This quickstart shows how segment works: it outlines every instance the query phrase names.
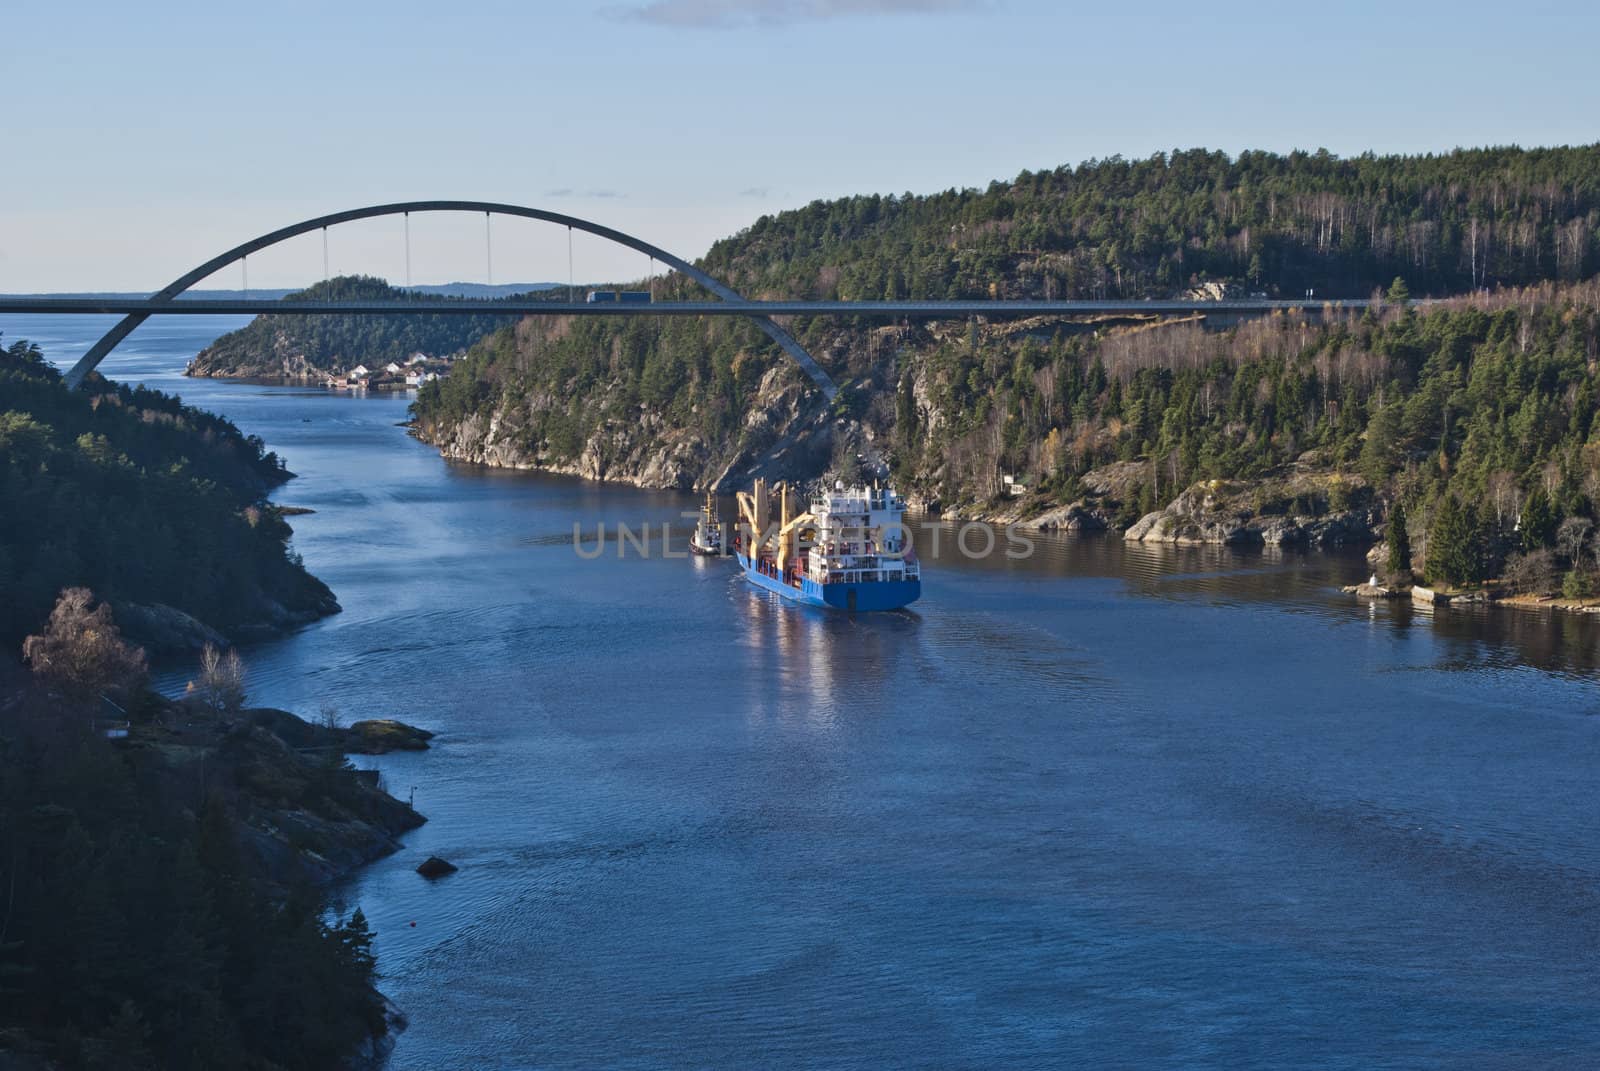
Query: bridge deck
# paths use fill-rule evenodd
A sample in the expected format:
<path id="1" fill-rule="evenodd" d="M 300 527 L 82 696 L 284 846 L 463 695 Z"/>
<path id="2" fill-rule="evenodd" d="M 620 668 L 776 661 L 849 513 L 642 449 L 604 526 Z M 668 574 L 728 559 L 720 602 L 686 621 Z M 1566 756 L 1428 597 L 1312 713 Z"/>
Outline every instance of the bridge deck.
<path id="1" fill-rule="evenodd" d="M 979 316 L 1034 316 L 1116 314 L 1170 315 L 1212 313 L 1258 314 L 1296 310 L 1317 311 L 1325 309 L 1363 310 L 1372 303 L 1368 300 L 1229 300 L 1197 302 L 1164 300 L 1070 301 L 995 300 L 945 301 L 761 301 L 734 300 L 636 303 L 598 303 L 536 300 L 421 299 L 401 302 L 240 299 L 187 299 L 167 300 L 79 297 L 0 297 L 0 313 L 199 315 L 232 314 L 376 314 L 405 313 L 497 315 L 796 316 L 852 316 L 902 318 L 941 318 Z"/>

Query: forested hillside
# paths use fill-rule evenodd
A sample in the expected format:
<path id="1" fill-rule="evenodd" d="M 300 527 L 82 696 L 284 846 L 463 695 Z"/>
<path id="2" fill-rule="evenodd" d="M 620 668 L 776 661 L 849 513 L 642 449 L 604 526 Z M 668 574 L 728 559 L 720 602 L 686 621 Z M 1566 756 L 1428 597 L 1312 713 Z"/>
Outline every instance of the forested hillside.
<path id="1" fill-rule="evenodd" d="M 338 918 L 317 886 L 391 850 L 422 818 L 353 770 L 339 745 L 299 751 L 314 728 L 284 712 L 244 710 L 244 671 L 236 655 L 209 650 L 185 700 L 174 702 L 147 689 L 147 654 L 122 634 L 125 623 L 145 617 L 212 634 L 182 612 L 230 633 L 283 626 L 338 610 L 330 590 L 307 572 L 285 543 L 291 532 L 264 496 L 288 477 L 279 459 L 227 421 L 152 390 L 114 385 L 95 375 L 72 391 L 34 345 L 18 341 L 0 351 L 0 891 L 0 1066 L 32 1069 L 325 1068 L 383 1050 L 392 1026 L 375 978 L 370 931 L 359 911 Z"/>
<path id="2" fill-rule="evenodd" d="M 36 347 L 19 341 L 0 353 L 0 534 L 0 641 L 11 649 L 42 623 L 61 589 L 81 585 L 118 604 L 169 604 L 224 632 L 307 619 L 338 609 L 331 594 L 288 550 L 289 527 L 265 501 L 265 493 L 288 478 L 279 459 L 223 418 L 187 406 L 157 391 L 111 384 L 94 376 L 81 391 L 69 391 Z"/>
<path id="3" fill-rule="evenodd" d="M 512 322 L 511 317 L 485 315 L 443 314 L 392 316 L 282 315 L 260 315 L 245 327 L 222 336 L 195 357 L 186 374 L 195 376 L 304 378 L 347 369 L 362 363 L 374 366 L 421 352 L 434 356 L 456 354 L 496 328 Z M 335 301 L 415 301 L 439 297 L 393 287 L 380 279 L 363 276 L 340 276 L 287 296 L 286 300 Z"/>
<path id="4" fill-rule="evenodd" d="M 712 247 L 701 265 L 749 296 L 872 300 L 1004 297 L 1090 298 L 1170 296 L 1201 280 L 1231 280 L 1253 291 L 1285 296 L 1363 297 L 1401 275 L 1417 294 L 1454 294 L 1479 287 L 1586 278 L 1600 270 L 1600 145 L 1576 148 L 1463 150 L 1444 155 L 1335 157 L 1329 154 L 1185 151 L 1134 161 L 1115 158 L 1021 175 L 983 189 L 952 190 L 929 196 L 857 196 L 763 217 L 747 230 Z"/>
<path id="5" fill-rule="evenodd" d="M 111 619 L 74 612 L 70 591 L 50 630 L 53 648 L 75 657 L 33 660 L 34 680 L 13 679 L 13 654 L 0 654 L 0 888 L 0 1066 L 33 1071 L 212 1071 L 219 1068 L 314 1069 L 356 1066 L 355 1057 L 386 1047 L 389 1025 L 383 997 L 375 991 L 372 934 L 359 910 L 335 917 L 322 891 L 301 877 L 339 837 L 364 835 L 391 851 L 394 835 L 421 822 L 411 809 L 363 781 L 338 751 L 302 755 L 271 728 L 296 722 L 288 713 L 208 709 L 201 701 L 169 702 L 138 687 L 136 658 L 115 681 L 93 669 L 120 642 Z M 133 722 L 126 738 L 108 740 L 95 728 L 102 689 L 112 684 Z"/>
<path id="6" fill-rule="evenodd" d="M 450 382 L 424 389 L 415 407 L 419 433 L 457 456 L 652 483 L 709 485 L 738 477 L 744 463 L 820 431 L 831 443 L 789 456 L 797 478 L 882 460 L 919 500 L 967 515 L 1034 515 L 1084 499 L 1096 522 L 1125 526 L 1176 501 L 1197 481 L 1253 481 L 1256 486 L 1208 496 L 1251 517 L 1283 516 L 1278 533 L 1306 537 L 1288 518 L 1362 511 L 1330 538 L 1373 538 L 1396 499 L 1412 507 L 1420 563 L 1436 508 L 1458 509 L 1471 531 L 1470 575 L 1500 569 L 1512 551 L 1554 548 L 1561 522 L 1595 512 L 1594 382 L 1600 289 L 1570 280 L 1600 271 L 1600 148 L 1549 150 L 1482 150 L 1409 158 L 1187 152 L 1140 162 L 1106 161 L 930 197 L 848 198 L 766 218 L 713 248 L 703 264 L 747 295 L 857 298 L 1165 296 L 1205 279 L 1277 293 L 1389 294 L 1390 303 L 1364 315 L 1284 316 L 1236 325 L 1119 320 L 869 324 L 804 318 L 788 326 L 844 386 L 830 413 L 761 335 L 743 325 L 611 319 L 505 329 L 478 346 Z M 1546 563 L 1554 572 L 1587 575 L 1582 539 Z M 1477 294 L 1443 305 L 1413 306 L 1418 292 Z M 642 447 L 641 439 L 668 444 L 676 465 Z M 674 278 L 657 290 L 692 294 L 693 284 Z M 1019 500 L 1005 496 L 1004 476 L 1029 490 Z"/>
<path id="7" fill-rule="evenodd" d="M 1596 366 L 1600 321 L 1600 285 L 1548 286 L 1457 301 L 1420 311 L 1399 302 L 1382 312 L 1317 321 L 1283 315 L 1218 333 L 1187 325 L 1085 338 L 989 337 L 975 347 L 953 342 L 936 346 L 906 368 L 894 423 L 897 466 L 909 481 L 949 500 L 990 504 L 1001 491 L 1001 474 L 1015 474 L 1050 504 L 1080 498 L 1086 473 L 1114 462 L 1140 463 L 1119 504 L 1123 524 L 1165 505 L 1197 481 L 1262 481 L 1291 467 L 1334 476 L 1320 500 L 1275 502 L 1258 494 L 1248 507 L 1257 513 L 1317 514 L 1348 509 L 1362 486 L 1406 503 L 1424 526 L 1451 499 L 1470 515 L 1473 562 L 1442 578 L 1467 581 L 1497 570 L 1511 551 L 1554 548 L 1562 520 L 1592 518 L 1600 491 Z M 1564 552 L 1564 568 L 1589 572 L 1581 540 Z"/>

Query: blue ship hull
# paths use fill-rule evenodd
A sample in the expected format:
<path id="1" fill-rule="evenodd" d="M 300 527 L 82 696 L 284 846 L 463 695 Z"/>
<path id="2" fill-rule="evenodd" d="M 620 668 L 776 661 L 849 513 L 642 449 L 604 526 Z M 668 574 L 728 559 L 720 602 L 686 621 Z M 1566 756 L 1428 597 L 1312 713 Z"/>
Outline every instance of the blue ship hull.
<path id="1" fill-rule="evenodd" d="M 857 612 L 884 611 L 902 608 L 917 600 L 921 592 L 920 580 L 880 581 L 875 582 L 819 584 L 809 579 L 802 579 L 800 587 L 791 586 L 755 569 L 747 557 L 740 553 L 736 556 L 748 580 L 762 589 L 803 604 Z"/>

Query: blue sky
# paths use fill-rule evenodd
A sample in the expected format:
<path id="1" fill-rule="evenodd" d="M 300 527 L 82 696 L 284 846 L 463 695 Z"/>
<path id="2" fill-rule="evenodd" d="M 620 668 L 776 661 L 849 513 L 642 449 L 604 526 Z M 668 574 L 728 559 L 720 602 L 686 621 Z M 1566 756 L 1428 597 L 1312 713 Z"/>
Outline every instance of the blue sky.
<path id="1" fill-rule="evenodd" d="M 1600 141 L 1600 77 L 1593 57 L 1600 20 L 1595 4 L 1239 5 L 1151 2 L 1115 6 L 1004 0 L 602 0 L 601 4 L 477 3 L 206 4 L 42 3 L 8 0 L 0 14 L 0 292 L 155 288 L 229 245 L 301 218 L 368 203 L 430 197 L 506 200 L 584 216 L 633 233 L 690 258 L 767 212 L 853 192 L 935 191 L 1107 155 L 1141 156 L 1176 147 L 1425 151 L 1480 144 L 1573 144 Z M 481 218 L 412 219 L 413 281 L 485 278 Z M 565 279 L 566 233 L 530 222 L 494 223 L 495 280 Z M 400 221 L 382 219 L 331 232 L 333 268 L 403 279 L 405 250 Z M 251 286 L 299 286 L 322 276 L 321 241 L 310 236 L 250 260 Z M 580 237 L 575 268 L 579 280 L 639 276 L 648 266 L 639 255 Z M 239 286 L 231 271 L 210 285 Z"/>

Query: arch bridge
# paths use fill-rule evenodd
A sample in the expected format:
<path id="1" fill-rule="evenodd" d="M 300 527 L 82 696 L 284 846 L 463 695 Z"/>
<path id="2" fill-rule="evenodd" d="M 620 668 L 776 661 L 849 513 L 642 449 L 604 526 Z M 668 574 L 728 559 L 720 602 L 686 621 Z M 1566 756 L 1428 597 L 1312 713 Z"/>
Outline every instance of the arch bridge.
<path id="1" fill-rule="evenodd" d="M 128 313 L 96 343 L 65 375 L 68 385 L 76 388 L 107 354 L 152 313 L 165 311 L 180 295 L 219 270 L 288 239 L 344 223 L 370 218 L 431 212 L 461 212 L 518 217 L 552 223 L 594 235 L 645 254 L 686 275 L 724 301 L 739 302 L 743 300 L 737 292 L 689 262 L 635 236 L 577 217 L 518 205 L 464 200 L 427 200 L 371 206 L 321 216 L 276 230 L 229 249 L 181 276 L 149 298 L 144 308 Z M 820 366 L 791 335 L 765 315 L 753 314 L 754 322 L 806 372 L 831 402 L 837 387 Z M 425 311 L 409 303 L 389 307 L 385 311 Z M 497 310 L 468 306 L 476 312 Z"/>
<path id="2" fill-rule="evenodd" d="M 801 315 L 947 318 L 1102 314 L 1201 315 L 1232 320 L 1245 316 L 1292 310 L 1318 312 L 1365 308 L 1370 302 L 1362 300 L 1316 300 L 1152 301 L 1014 301 L 996 300 L 904 301 L 751 301 L 695 265 L 637 237 L 579 217 L 518 205 L 468 200 L 426 200 L 376 205 L 316 217 L 271 232 L 234 247 L 185 273 L 149 298 L 0 298 L 0 313 L 121 313 L 122 318 L 65 374 L 67 385 L 77 387 L 126 336 L 153 314 L 269 314 L 479 313 L 517 315 L 733 315 L 750 317 L 805 372 L 830 402 L 838 391 L 830 377 L 793 336 L 771 319 L 779 315 Z M 416 300 L 403 302 L 180 300 L 181 295 L 219 270 L 291 238 L 356 220 L 428 212 L 459 212 L 517 217 L 550 223 L 591 234 L 642 253 L 685 275 L 712 293 L 717 301 L 588 304 L 539 300 Z"/>

